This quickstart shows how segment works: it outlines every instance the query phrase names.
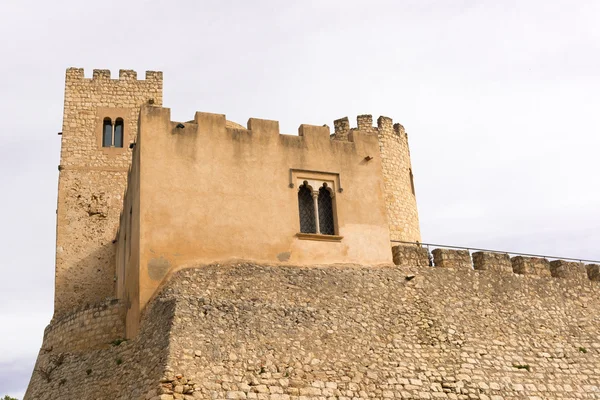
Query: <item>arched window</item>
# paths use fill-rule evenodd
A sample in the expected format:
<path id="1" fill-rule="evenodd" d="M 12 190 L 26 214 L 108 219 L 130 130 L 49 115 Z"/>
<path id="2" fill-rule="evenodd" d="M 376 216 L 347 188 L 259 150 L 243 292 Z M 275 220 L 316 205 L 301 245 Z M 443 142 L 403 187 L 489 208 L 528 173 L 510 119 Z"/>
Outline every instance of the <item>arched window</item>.
<path id="1" fill-rule="evenodd" d="M 305 182 L 304 184 L 300 186 L 298 193 L 299 214 L 300 220 L 300 233 L 316 233 L 314 208 L 314 203 L 312 195 L 312 191 Z"/>
<path id="2" fill-rule="evenodd" d="M 114 133 L 114 147 L 117 147 L 122 148 L 123 146 L 123 119 L 121 118 L 117 118 L 115 122 Z"/>
<path id="3" fill-rule="evenodd" d="M 110 118 L 105 118 L 103 122 L 102 145 L 104 147 L 111 147 L 112 145 L 112 122 Z"/>
<path id="4" fill-rule="evenodd" d="M 321 234 L 328 235 L 335 235 L 335 228 L 333 214 L 333 207 L 331 194 L 325 182 L 319 190 L 318 203 L 319 229 Z"/>

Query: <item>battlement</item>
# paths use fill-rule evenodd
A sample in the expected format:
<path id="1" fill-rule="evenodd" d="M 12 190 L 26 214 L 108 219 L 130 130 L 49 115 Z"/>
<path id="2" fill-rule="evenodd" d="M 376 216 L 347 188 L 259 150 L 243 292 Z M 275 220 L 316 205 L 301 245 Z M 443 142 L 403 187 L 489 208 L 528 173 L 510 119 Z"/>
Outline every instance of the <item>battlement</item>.
<path id="1" fill-rule="evenodd" d="M 145 80 L 137 79 L 137 72 L 133 70 L 120 69 L 118 79 L 111 79 L 111 70 L 101 69 L 94 69 L 93 72 L 92 78 L 85 78 L 84 69 L 72 67 L 67 69 L 66 76 L 67 81 L 106 81 L 110 80 L 115 81 L 149 81 L 162 83 L 163 79 L 163 73 L 160 71 L 145 71 Z"/>
<path id="2" fill-rule="evenodd" d="M 317 126 L 319 125 L 301 124 L 298 128 L 298 135 L 285 134 L 280 132 L 279 121 L 256 118 L 249 118 L 244 128 L 235 123 L 227 120 L 225 114 L 221 114 L 201 112 L 196 112 L 193 119 L 186 122 L 172 121 L 170 115 L 170 109 L 151 105 L 147 105 L 142 107 L 142 114 L 150 115 L 163 121 L 164 127 L 163 131 L 175 135 L 185 136 L 194 135 L 212 135 L 221 136 L 229 132 L 232 139 L 241 140 L 245 135 L 249 138 L 253 136 L 259 136 L 264 139 L 269 138 L 278 138 L 283 145 L 297 146 L 303 143 L 324 143 L 328 142 L 333 146 L 344 148 L 348 145 L 338 140 L 331 134 L 330 129 L 327 125 Z M 354 129 L 348 132 L 345 142 L 354 143 L 360 141 L 369 142 L 373 144 L 377 143 L 377 136 L 370 134 L 374 132 L 368 130 L 367 125 L 363 125 L 364 129 Z M 384 117 L 379 117 L 389 121 L 387 125 L 391 126 L 391 119 Z M 376 153 L 364 155 L 374 157 Z M 385 121 L 382 125 L 386 125 Z"/>
<path id="3" fill-rule="evenodd" d="M 377 125 L 373 126 L 373 115 L 365 114 L 356 116 L 356 128 L 351 127 L 348 117 L 341 118 L 334 121 L 334 131 L 333 138 L 339 140 L 346 140 L 350 132 L 357 130 L 373 134 L 382 134 L 386 132 L 394 133 L 396 135 L 400 137 L 406 138 L 407 134 L 403 126 L 399 123 L 394 124 L 391 118 L 384 116 L 380 116 L 377 120 Z"/>
<path id="4" fill-rule="evenodd" d="M 415 245 L 396 245 L 392 250 L 395 264 L 402 267 L 425 266 L 463 270 L 484 271 L 491 273 L 508 274 L 514 274 L 520 276 L 531 276 L 545 278 L 555 278 L 582 282 L 587 280 L 600 282 L 600 266 L 596 264 L 585 264 L 581 262 L 571 262 L 559 259 L 551 261 L 543 257 L 510 256 L 506 253 L 498 253 L 486 251 L 479 251 L 471 253 L 467 250 L 456 250 L 441 248 L 437 248 L 432 251 L 430 256 L 426 248 Z"/>

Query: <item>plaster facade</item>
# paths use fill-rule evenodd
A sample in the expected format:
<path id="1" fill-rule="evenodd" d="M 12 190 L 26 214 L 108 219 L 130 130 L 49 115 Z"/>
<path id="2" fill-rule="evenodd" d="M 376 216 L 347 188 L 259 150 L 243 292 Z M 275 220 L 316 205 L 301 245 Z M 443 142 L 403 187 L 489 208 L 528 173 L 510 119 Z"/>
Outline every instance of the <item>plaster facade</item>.
<path id="1" fill-rule="evenodd" d="M 222 260 L 241 259 L 270 263 L 309 265 L 348 263 L 377 265 L 391 263 L 389 220 L 386 204 L 386 191 L 377 128 L 367 127 L 352 130 L 344 140 L 332 140 L 328 127 L 301 125 L 297 136 L 280 134 L 277 121 L 250 118 L 246 129 L 228 127 L 225 115 L 196 112 L 194 120 L 184 123 L 171 121 L 169 109 L 150 105 L 142 107 L 139 120 L 140 132 L 136 143 L 118 238 L 117 277 L 118 296 L 128 303 L 127 334 L 129 338 L 136 334 L 141 311 L 162 283 L 176 270 L 199 262 L 206 263 Z M 306 183 L 316 195 L 324 183 L 332 196 L 335 227 L 335 235 L 300 233 L 298 189 Z"/>

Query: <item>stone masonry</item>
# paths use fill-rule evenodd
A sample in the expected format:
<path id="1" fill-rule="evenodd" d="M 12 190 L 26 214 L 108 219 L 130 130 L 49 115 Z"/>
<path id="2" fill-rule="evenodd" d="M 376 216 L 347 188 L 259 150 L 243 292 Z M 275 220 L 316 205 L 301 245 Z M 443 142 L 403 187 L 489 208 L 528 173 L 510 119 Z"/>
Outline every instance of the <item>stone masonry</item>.
<path id="1" fill-rule="evenodd" d="M 147 71 L 145 80 L 138 80 L 135 71 L 121 70 L 118 79 L 112 79 L 108 70 L 94 70 L 92 79 L 85 78 L 83 69 L 69 68 L 66 74 L 65 92 L 57 216 L 57 236 L 55 302 L 55 317 L 88 304 L 96 304 L 114 296 L 115 252 L 113 241 L 116 235 L 131 156 L 129 145 L 137 135 L 139 107 L 145 103 L 162 104 L 162 72 Z M 102 121 L 107 116 L 124 118 L 125 142 L 123 148 L 102 148 L 100 144 Z"/>
<path id="2" fill-rule="evenodd" d="M 395 265 L 400 266 L 429 266 L 431 262 L 429 257 L 430 255 L 427 248 L 425 248 L 415 245 L 397 245 L 392 247 L 393 261 Z"/>
<path id="3" fill-rule="evenodd" d="M 472 269 L 472 262 L 471 257 L 469 251 L 465 250 L 456 250 L 442 249 L 438 248 L 432 251 L 435 266 L 438 267 L 447 268 Z"/>
<path id="4" fill-rule="evenodd" d="M 511 259 L 513 267 L 513 271 L 518 274 L 522 274 L 544 276 L 544 277 L 551 276 L 550 265 L 548 260 L 541 258 L 532 257 L 516 256 Z"/>
<path id="5" fill-rule="evenodd" d="M 488 270 L 505 273 L 513 273 L 512 265 L 509 254 L 486 252 L 479 251 L 481 252 L 474 252 L 472 255 L 473 262 L 473 266 L 475 270 Z"/>
<path id="6" fill-rule="evenodd" d="M 403 126 L 399 123 L 394 124 L 391 118 L 382 116 L 377 119 L 377 127 L 373 127 L 373 119 L 371 115 L 359 115 L 357 119 L 357 128 L 351 128 L 347 117 L 334 121 L 334 140 L 347 140 L 349 132 L 356 130 L 377 135 L 379 142 L 386 196 L 386 202 L 391 240 L 417 242 L 421 240 L 416 200 L 407 134 Z"/>
<path id="7" fill-rule="evenodd" d="M 419 267 L 309 267 L 267 266 L 240 263 L 226 265 L 216 264 L 178 271 L 148 307 L 138 338 L 97 351 L 64 353 L 63 359 L 52 352 L 41 356 L 25 399 L 142 399 L 149 400 L 194 399 L 277 399 L 300 400 L 337 399 L 470 399 L 493 400 L 522 399 L 598 399 L 600 394 L 600 339 L 597 332 L 600 321 L 599 282 L 502 273 L 492 270 Z M 61 363 L 52 370 L 49 382 L 40 369 L 57 363 Z"/>

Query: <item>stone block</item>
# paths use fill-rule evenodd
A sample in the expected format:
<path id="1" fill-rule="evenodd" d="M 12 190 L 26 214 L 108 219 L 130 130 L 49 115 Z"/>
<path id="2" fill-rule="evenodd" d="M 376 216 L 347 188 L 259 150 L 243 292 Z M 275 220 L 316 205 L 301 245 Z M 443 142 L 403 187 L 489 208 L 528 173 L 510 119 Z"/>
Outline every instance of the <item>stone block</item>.
<path id="1" fill-rule="evenodd" d="M 474 252 L 472 255 L 473 261 L 473 265 L 475 270 L 489 270 L 497 272 L 508 273 L 513 273 L 513 269 L 511 261 L 509 255 L 504 253 L 499 253 L 485 252 Z"/>
<path id="2" fill-rule="evenodd" d="M 556 260 L 549 263 L 551 275 L 554 277 L 572 279 L 582 279 L 587 277 L 587 273 L 586 269 L 582 263 L 574 262 L 569 262 L 562 260 Z"/>
<path id="3" fill-rule="evenodd" d="M 542 276 L 547 277 L 551 276 L 549 265 L 549 261 L 543 258 L 517 256 L 512 258 L 511 259 L 512 267 L 514 272 L 518 274 Z"/>
<path id="4" fill-rule="evenodd" d="M 592 281 L 600 281 L 600 265 L 598 264 L 587 264 L 586 267 L 588 278 Z"/>
<path id="5" fill-rule="evenodd" d="M 416 245 L 398 245 L 392 247 L 393 261 L 395 265 L 406 267 L 412 267 L 416 266 L 420 267 L 425 266 L 430 266 L 429 254 L 427 249 Z"/>
<path id="6" fill-rule="evenodd" d="M 469 251 L 465 250 L 436 249 L 432 251 L 435 267 L 451 268 L 468 269 L 472 269 L 472 262 L 471 257 Z"/>

